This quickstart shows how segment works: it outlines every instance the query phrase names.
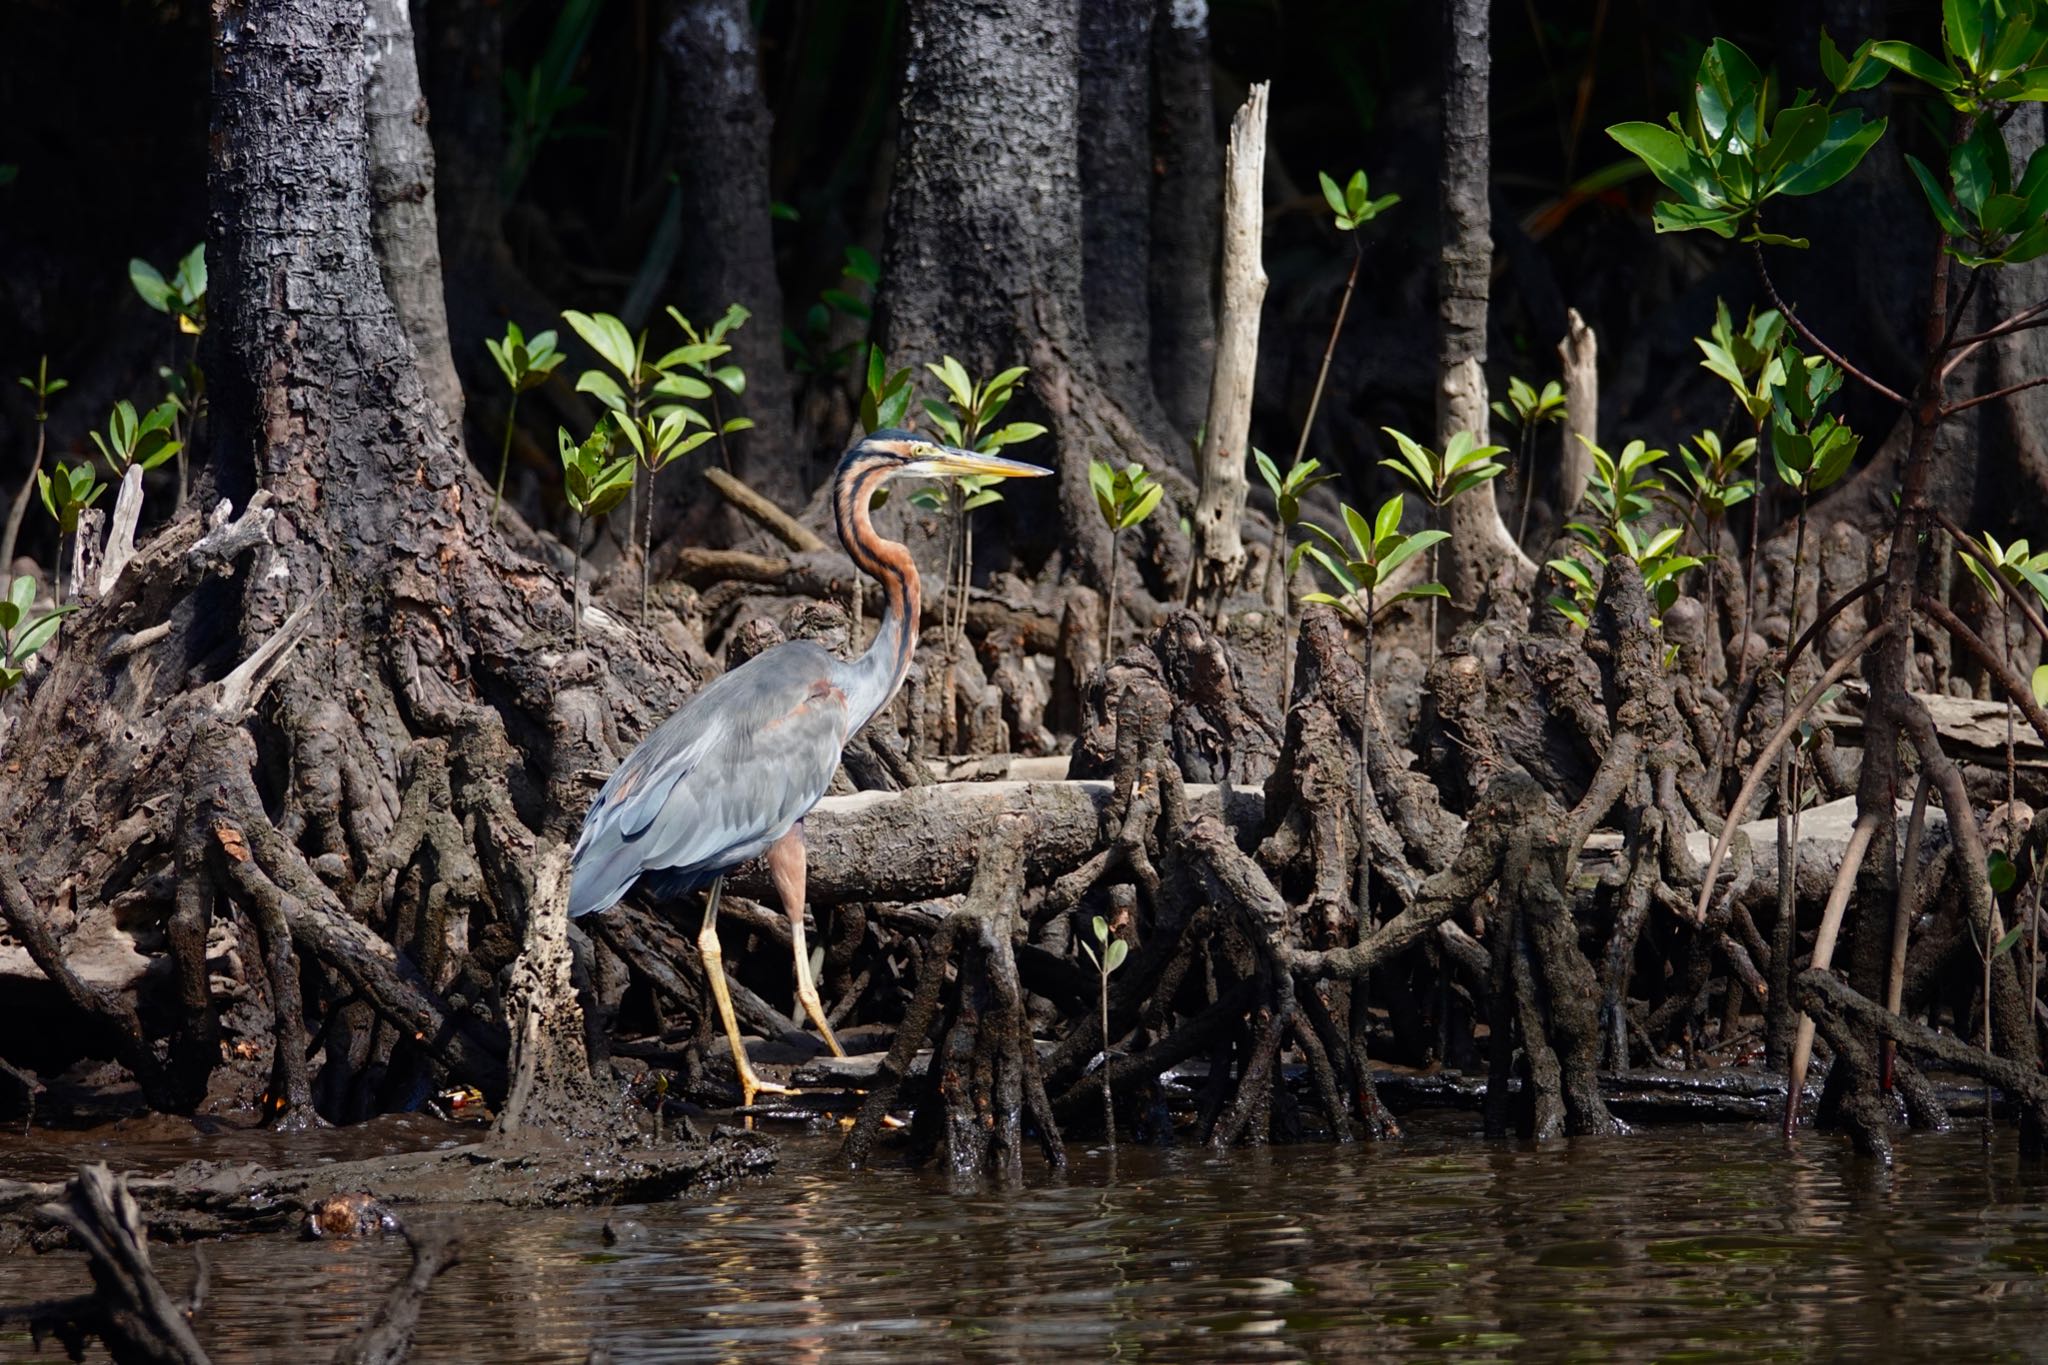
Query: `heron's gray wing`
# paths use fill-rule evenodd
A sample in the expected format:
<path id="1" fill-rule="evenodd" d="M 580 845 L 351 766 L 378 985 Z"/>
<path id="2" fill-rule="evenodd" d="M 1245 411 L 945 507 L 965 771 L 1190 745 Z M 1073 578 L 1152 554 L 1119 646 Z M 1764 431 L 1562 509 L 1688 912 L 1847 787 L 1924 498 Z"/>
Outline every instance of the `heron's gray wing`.
<path id="1" fill-rule="evenodd" d="M 833 679 L 831 655 L 811 644 L 801 642 L 772 649 L 709 684 L 631 753 L 594 801 L 575 851 L 570 913 L 581 916 L 614 905 L 641 873 L 652 871 L 711 872 L 755 856 L 814 805 L 829 783 L 846 736 L 846 698 Z"/>

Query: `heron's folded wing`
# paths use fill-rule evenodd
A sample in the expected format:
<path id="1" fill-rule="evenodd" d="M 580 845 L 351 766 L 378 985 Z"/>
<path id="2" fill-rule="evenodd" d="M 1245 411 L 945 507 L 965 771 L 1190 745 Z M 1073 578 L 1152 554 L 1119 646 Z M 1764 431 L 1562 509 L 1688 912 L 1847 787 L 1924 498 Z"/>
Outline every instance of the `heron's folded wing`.
<path id="1" fill-rule="evenodd" d="M 647 868 L 722 868 L 760 854 L 817 803 L 831 782 L 846 735 L 847 713 L 844 695 L 834 688 L 813 687 L 775 716 L 746 727 L 736 727 L 707 749 L 687 779 L 674 784 L 660 811 L 640 837 L 640 864 Z"/>

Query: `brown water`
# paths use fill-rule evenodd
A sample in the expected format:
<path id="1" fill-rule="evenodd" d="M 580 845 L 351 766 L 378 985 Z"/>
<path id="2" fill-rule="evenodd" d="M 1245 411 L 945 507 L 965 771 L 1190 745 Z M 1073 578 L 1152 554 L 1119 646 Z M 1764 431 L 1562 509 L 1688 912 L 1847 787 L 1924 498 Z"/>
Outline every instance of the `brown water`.
<path id="1" fill-rule="evenodd" d="M 1123 1356 L 1233 1360 L 1434 1357 L 1458 1359 L 2036 1358 L 2048 1350 L 2048 1174 L 2021 1165 L 2008 1131 L 1988 1150 L 1975 1131 L 1904 1138 L 1890 1171 L 1852 1158 L 1834 1138 L 1809 1134 L 1789 1148 L 1763 1128 L 1669 1131 L 1537 1146 L 1482 1142 L 1460 1115 L 1421 1121 L 1401 1145 L 1234 1151 L 1122 1149 L 1113 1178 L 1101 1152 L 1082 1152 L 1065 1178 L 1040 1177 L 1016 1195 L 954 1193 L 942 1178 L 888 1170 L 853 1176 L 835 1166 L 830 1143 L 790 1139 L 778 1174 L 699 1199 L 610 1212 L 644 1231 L 606 1248 L 603 1211 L 460 1213 L 468 1256 L 428 1298 L 415 1359 L 425 1362 L 581 1361 L 599 1343 L 619 1362 L 712 1360 L 1083 1359 Z M 282 1235 L 208 1247 L 214 1281 L 199 1326 L 217 1361 L 321 1361 L 360 1324 L 406 1262 L 403 1244 L 301 1242 Z M 75 1257 L 0 1260 L 8 1300 L 78 1291 L 86 1278 Z M 174 1288 L 189 1275 L 189 1251 L 159 1253 Z M 24 1337 L 0 1335 L 0 1360 L 33 1359 Z"/>

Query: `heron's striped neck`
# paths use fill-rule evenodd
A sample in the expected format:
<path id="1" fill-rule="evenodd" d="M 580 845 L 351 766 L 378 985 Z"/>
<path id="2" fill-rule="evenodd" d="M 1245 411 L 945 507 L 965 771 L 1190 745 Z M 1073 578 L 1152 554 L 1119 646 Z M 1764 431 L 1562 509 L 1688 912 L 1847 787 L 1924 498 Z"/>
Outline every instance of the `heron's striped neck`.
<path id="1" fill-rule="evenodd" d="M 878 634 L 866 652 L 852 666 L 853 679 L 847 698 L 852 722 L 848 734 L 857 730 L 892 699 L 907 674 L 914 653 L 921 606 L 920 579 L 913 559 L 906 546 L 882 537 L 873 526 L 868 512 L 875 493 L 895 470 L 896 462 L 882 456 L 853 466 L 842 474 L 835 487 L 835 513 L 839 538 L 856 567 L 880 581 L 886 601 Z"/>

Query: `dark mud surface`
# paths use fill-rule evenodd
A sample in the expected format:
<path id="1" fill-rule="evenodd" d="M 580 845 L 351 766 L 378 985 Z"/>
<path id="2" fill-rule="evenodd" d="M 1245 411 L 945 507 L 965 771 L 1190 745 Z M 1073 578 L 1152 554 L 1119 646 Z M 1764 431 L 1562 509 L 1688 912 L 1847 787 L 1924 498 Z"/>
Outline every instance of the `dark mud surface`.
<path id="1" fill-rule="evenodd" d="M 1120 1353 L 1223 1360 L 1365 1358 L 1427 1353 L 1453 1358 L 2027 1357 L 2048 1333 L 2048 1173 L 2021 1167 L 2008 1129 L 1987 1149 L 1973 1123 L 1945 1136 L 1903 1136 L 1892 1169 L 1850 1156 L 1837 1137 L 1808 1134 L 1789 1149 L 1764 1126 L 1674 1129 L 1535 1145 L 1479 1142 L 1473 1118 L 1428 1114 L 1399 1145 L 1241 1151 L 1122 1149 L 1113 1170 L 1100 1150 L 1074 1150 L 1074 1170 L 1013 1195 L 956 1192 L 943 1177 L 882 1167 L 856 1177 L 837 1166 L 835 1139 L 785 1138 L 778 1172 L 666 1203 L 588 1210 L 408 1209 L 416 1228 L 450 1220 L 465 1238 L 464 1260 L 428 1296 L 416 1359 L 439 1362 L 581 1361 L 596 1343 L 618 1360 L 995 1358 L 1092 1359 Z M 407 1262 L 402 1241 L 308 1242 L 283 1233 L 207 1245 L 213 1288 L 198 1321 L 217 1361 L 321 1360 L 355 1331 Z M 468 1136 L 417 1118 L 284 1141 L 299 1159 L 323 1142 L 341 1159 Z M 10 1299 L 75 1292 L 85 1277 L 73 1255 L 0 1261 Z M 220 1151 L 167 1133 L 112 1138 L 96 1155 L 145 1168 Z M 44 1156 L 14 1137 L 0 1148 L 8 1173 L 61 1175 L 82 1144 Z M 174 1290 L 190 1276 L 191 1250 L 171 1246 L 157 1255 Z M 0 1360 L 33 1359 L 24 1336 L 0 1337 Z"/>

